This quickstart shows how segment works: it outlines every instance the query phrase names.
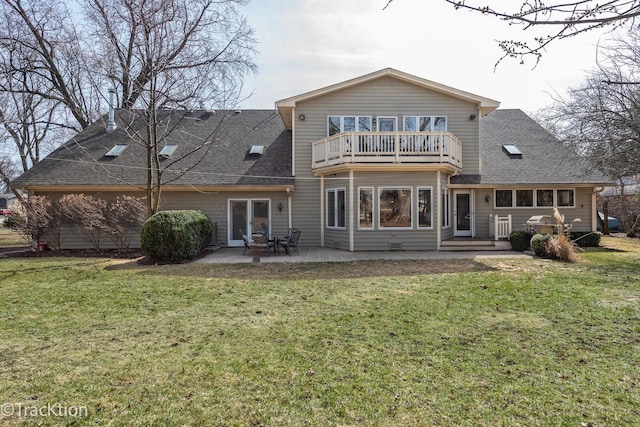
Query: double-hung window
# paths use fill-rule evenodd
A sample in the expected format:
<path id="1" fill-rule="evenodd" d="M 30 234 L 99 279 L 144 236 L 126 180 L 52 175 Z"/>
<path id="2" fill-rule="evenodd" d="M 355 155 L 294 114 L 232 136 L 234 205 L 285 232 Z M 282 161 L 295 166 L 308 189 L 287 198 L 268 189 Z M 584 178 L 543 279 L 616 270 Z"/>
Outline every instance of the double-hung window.
<path id="1" fill-rule="evenodd" d="M 358 227 L 360 229 L 373 229 L 373 187 L 360 187 L 359 190 L 359 205 L 358 216 L 359 220 Z"/>
<path id="2" fill-rule="evenodd" d="M 442 198 L 441 202 L 442 212 L 442 228 L 450 228 L 450 220 L 449 189 L 446 187 L 442 187 Z"/>
<path id="3" fill-rule="evenodd" d="M 341 229 L 346 228 L 346 190 L 342 188 L 343 189 L 331 189 L 327 190 L 326 207 L 327 228 L 339 228 Z"/>
<path id="4" fill-rule="evenodd" d="M 431 188 L 424 188 L 420 187 L 418 190 L 418 228 L 433 228 L 432 207 L 432 192 Z"/>

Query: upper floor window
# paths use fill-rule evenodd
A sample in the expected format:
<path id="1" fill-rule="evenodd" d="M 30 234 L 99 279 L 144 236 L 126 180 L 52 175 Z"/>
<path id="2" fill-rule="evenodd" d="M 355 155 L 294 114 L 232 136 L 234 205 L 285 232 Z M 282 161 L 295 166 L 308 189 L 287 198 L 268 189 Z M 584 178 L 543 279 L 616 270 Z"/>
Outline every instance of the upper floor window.
<path id="1" fill-rule="evenodd" d="M 371 132 L 371 116 L 328 116 L 328 137 L 343 132 Z"/>
<path id="2" fill-rule="evenodd" d="M 404 116 L 403 121 L 403 130 L 407 132 L 445 132 L 447 129 L 447 119 L 443 116 Z"/>

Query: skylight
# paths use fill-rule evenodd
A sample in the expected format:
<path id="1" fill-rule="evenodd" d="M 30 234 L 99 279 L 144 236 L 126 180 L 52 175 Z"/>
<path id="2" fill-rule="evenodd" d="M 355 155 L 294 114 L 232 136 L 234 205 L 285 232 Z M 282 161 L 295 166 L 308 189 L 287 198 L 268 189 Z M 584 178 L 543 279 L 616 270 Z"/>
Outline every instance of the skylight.
<path id="1" fill-rule="evenodd" d="M 177 150 L 178 146 L 176 145 L 165 145 L 162 149 L 159 154 L 159 156 L 167 158 L 172 156 L 175 151 Z"/>
<path id="2" fill-rule="evenodd" d="M 249 152 L 250 155 L 262 155 L 265 147 L 262 145 L 255 145 L 253 146 L 252 146 Z"/>
<path id="3" fill-rule="evenodd" d="M 522 157 L 523 154 L 521 150 L 519 149 L 514 145 L 502 145 L 503 150 L 510 156 L 517 157 Z"/>
<path id="4" fill-rule="evenodd" d="M 129 146 L 126 144 L 117 144 L 109 150 L 104 156 L 107 157 L 117 157 Z"/>

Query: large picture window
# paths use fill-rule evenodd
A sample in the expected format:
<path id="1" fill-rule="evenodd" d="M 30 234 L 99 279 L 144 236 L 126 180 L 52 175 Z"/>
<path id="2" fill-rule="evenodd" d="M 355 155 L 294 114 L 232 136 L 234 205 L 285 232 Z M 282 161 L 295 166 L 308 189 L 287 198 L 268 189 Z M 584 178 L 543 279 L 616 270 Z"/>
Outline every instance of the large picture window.
<path id="1" fill-rule="evenodd" d="M 432 192 L 431 188 L 418 188 L 418 228 L 432 228 Z"/>
<path id="2" fill-rule="evenodd" d="M 364 188 L 359 188 L 359 208 L 358 215 L 359 221 L 358 225 L 360 229 L 373 229 L 373 188 L 369 187 Z"/>
<path id="3" fill-rule="evenodd" d="M 411 228 L 412 224 L 412 193 L 411 188 L 381 188 L 379 200 L 379 222 L 381 228 Z"/>
<path id="4" fill-rule="evenodd" d="M 346 193 L 345 189 L 331 189 L 327 191 L 326 210 L 327 228 L 346 228 Z"/>

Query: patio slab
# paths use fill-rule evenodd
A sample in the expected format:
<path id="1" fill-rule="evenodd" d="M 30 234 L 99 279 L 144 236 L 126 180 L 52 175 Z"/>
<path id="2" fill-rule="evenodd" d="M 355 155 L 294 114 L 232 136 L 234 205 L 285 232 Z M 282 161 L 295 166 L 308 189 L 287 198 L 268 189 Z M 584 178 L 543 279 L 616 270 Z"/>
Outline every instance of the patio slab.
<path id="1" fill-rule="evenodd" d="M 290 255 L 282 254 L 277 256 L 272 254 L 261 256 L 261 263 L 293 263 L 322 262 L 345 262 L 371 260 L 418 260 L 441 259 L 466 259 L 501 258 L 531 258 L 531 255 L 514 251 L 497 251 L 493 252 L 481 251 L 451 252 L 425 251 L 364 251 L 352 252 L 328 248 L 312 247 L 305 247 L 299 249 L 299 254 L 294 253 Z M 243 248 L 222 248 L 193 262 L 195 263 L 252 263 L 252 256 L 248 250 L 243 256 Z"/>

